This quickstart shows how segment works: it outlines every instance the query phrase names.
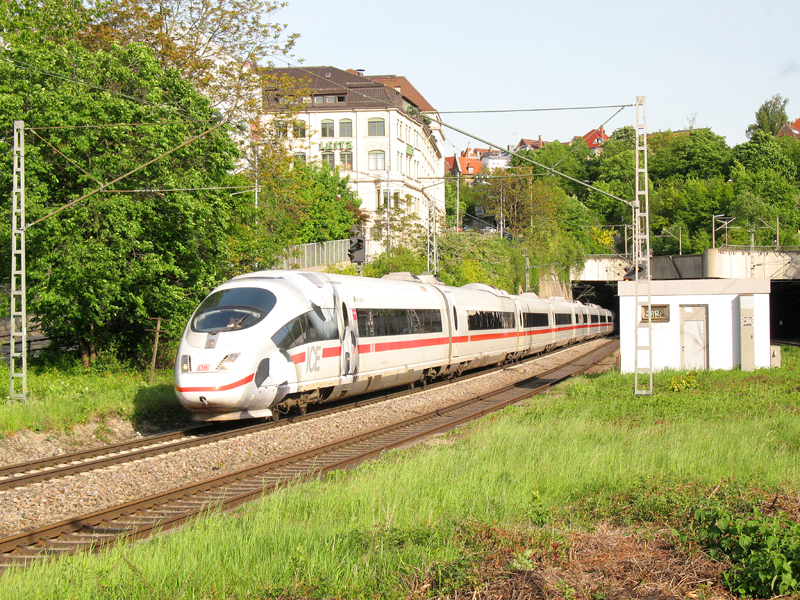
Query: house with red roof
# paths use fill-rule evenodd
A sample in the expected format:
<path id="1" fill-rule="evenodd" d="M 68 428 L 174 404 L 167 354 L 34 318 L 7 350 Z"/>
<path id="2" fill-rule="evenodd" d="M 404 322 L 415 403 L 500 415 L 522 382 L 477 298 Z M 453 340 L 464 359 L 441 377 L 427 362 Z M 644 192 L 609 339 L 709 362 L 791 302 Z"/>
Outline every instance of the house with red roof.
<path id="1" fill-rule="evenodd" d="M 800 117 L 793 123 L 788 123 L 783 126 L 779 131 L 775 137 L 781 137 L 786 136 L 793 137 L 796 139 L 800 139 Z"/>
<path id="2" fill-rule="evenodd" d="M 445 157 L 445 172 L 450 175 L 455 176 L 463 176 L 471 179 L 475 175 L 481 172 L 482 166 L 481 158 L 477 156 L 473 149 L 469 148 L 462 152 L 460 156 Z"/>
<path id="3" fill-rule="evenodd" d="M 522 138 L 520 140 L 514 149 L 515 152 L 518 152 L 522 150 L 538 150 L 544 147 L 547 142 L 543 141 L 541 135 L 539 135 L 538 140 Z"/>
<path id="4" fill-rule="evenodd" d="M 602 152 L 602 148 L 604 141 L 610 137 L 605 132 L 602 126 L 599 128 L 593 129 L 582 136 L 582 139 L 586 142 L 592 154 L 596 156 Z M 575 136 L 572 140 L 573 143 L 581 138 L 579 136 Z"/>

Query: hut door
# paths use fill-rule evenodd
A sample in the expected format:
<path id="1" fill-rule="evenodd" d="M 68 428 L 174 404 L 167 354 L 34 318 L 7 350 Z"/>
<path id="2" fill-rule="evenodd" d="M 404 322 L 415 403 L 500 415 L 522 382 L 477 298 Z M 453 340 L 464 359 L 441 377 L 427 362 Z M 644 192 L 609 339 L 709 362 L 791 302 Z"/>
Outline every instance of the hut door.
<path id="1" fill-rule="evenodd" d="M 680 322 L 681 330 L 681 369 L 686 370 L 706 370 L 708 366 L 707 312 L 708 305 L 680 305 L 679 309 L 681 318 Z"/>

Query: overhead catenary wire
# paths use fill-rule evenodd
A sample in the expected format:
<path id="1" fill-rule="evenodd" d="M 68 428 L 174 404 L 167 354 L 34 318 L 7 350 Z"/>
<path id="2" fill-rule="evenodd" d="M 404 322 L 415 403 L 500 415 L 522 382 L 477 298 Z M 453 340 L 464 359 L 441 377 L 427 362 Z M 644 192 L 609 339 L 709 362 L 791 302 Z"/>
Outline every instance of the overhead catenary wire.
<path id="1" fill-rule="evenodd" d="M 585 187 L 631 206 L 633 201 L 625 200 L 599 188 L 561 172 L 557 171 L 552 167 L 542 164 L 526 156 L 510 150 L 505 150 L 509 154 L 543 169 L 552 174 L 558 175 Z M 426 117 L 434 121 L 443 126 L 470 137 L 487 145 L 501 150 L 500 146 L 494 143 L 478 137 L 433 117 L 426 113 Z"/>
<path id="2" fill-rule="evenodd" d="M 224 122 L 220 122 L 213 127 L 191 138 L 130 171 L 118 177 L 109 183 L 101 185 L 101 187 L 81 196 L 78 198 L 64 205 L 31 223 L 25 226 L 25 230 L 46 219 L 55 215 L 85 199 L 105 189 L 123 179 L 154 163 L 179 149 L 184 147 L 203 137 L 222 126 Z"/>
<path id="3" fill-rule="evenodd" d="M 504 152 L 544 169 L 553 174 L 558 175 L 585 187 L 631 206 L 633 201 L 625 200 L 585 182 L 558 171 L 554 167 L 546 166 L 516 152 L 509 150 L 503 150 L 502 146 L 486 140 L 454 126 L 432 116 L 430 112 L 423 112 L 423 116 L 449 129 Z M 617 104 L 593 107 L 575 107 L 571 109 L 567 107 L 543 109 L 514 109 L 514 112 L 526 112 L 543 110 L 584 110 L 594 108 L 619 108 L 616 112 L 599 127 L 604 125 L 625 108 L 633 107 L 633 104 Z M 293 68 L 303 71 L 311 77 L 324 80 L 352 93 L 358 94 L 364 98 L 374 101 L 376 100 L 336 82 L 333 82 L 299 65 L 293 64 Z M 452 114 L 460 112 L 495 112 L 495 111 L 437 111 L 436 114 Z M 399 108 L 387 101 L 380 101 L 388 107 Z M 511 112 L 511 110 L 501 110 L 496 112 Z M 287 60 L 282 59 L 288 65 L 292 64 Z"/>
<path id="4" fill-rule="evenodd" d="M 157 108 L 163 108 L 173 110 L 188 117 L 190 121 L 198 123 L 207 121 L 192 119 L 190 114 L 186 111 L 178 106 L 167 104 L 160 104 L 152 102 L 143 98 L 132 96 L 107 88 L 95 85 L 79 79 L 73 78 L 51 70 L 40 67 L 36 65 L 8 57 L 0 53 L 0 58 L 17 66 L 23 69 L 42 73 L 48 76 L 99 91 L 111 94 L 130 101 Z"/>
<path id="5" fill-rule="evenodd" d="M 613 108 L 623 108 L 632 107 L 634 104 L 626 104 L 620 105 L 604 105 L 588 106 L 566 107 L 534 108 L 510 109 L 465 110 L 453 111 L 435 111 L 439 114 L 480 114 L 503 113 L 534 112 L 562 111 L 585 110 L 591 110 Z"/>

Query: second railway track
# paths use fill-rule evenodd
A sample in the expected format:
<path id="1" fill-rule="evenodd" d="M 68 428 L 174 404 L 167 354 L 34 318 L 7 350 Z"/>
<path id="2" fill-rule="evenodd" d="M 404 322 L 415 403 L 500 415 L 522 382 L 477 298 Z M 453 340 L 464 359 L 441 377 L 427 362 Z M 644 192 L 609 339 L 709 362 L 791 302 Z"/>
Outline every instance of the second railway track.
<path id="1" fill-rule="evenodd" d="M 361 434 L 338 440 L 307 450 L 174 489 L 19 534 L 0 540 L 0 568 L 23 565 L 62 554 L 88 548 L 98 549 L 118 541 L 146 537 L 156 530 L 170 529 L 208 510 L 225 510 L 269 492 L 298 478 L 319 476 L 330 471 L 349 467 L 376 456 L 385 450 L 414 443 L 418 440 L 450 429 L 546 389 L 555 383 L 585 370 L 614 352 L 618 347 L 618 340 L 613 340 L 565 364 L 525 381 L 512 384 L 489 394 L 467 400 Z"/>

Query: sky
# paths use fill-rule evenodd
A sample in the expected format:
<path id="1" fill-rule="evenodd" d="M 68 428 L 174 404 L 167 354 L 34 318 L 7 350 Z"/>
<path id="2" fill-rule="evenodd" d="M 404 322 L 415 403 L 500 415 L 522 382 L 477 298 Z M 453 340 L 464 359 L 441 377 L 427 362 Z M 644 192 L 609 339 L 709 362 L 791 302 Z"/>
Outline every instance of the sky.
<path id="1" fill-rule="evenodd" d="M 288 0 L 289 4 L 275 13 L 271 20 L 287 24 L 287 31 L 301 35 L 289 60 L 273 58 L 275 66 L 331 66 L 343 69 L 364 69 L 366 75 L 404 75 L 440 114 L 442 122 L 502 148 L 515 144 L 522 138 L 567 141 L 604 124 L 607 132 L 636 123 L 636 96 L 645 96 L 644 120 L 647 132 L 706 127 L 725 138 L 730 147 L 746 142 L 746 126 L 755 122 L 755 110 L 778 93 L 789 101 L 785 110 L 791 122 L 800 117 L 800 40 L 795 33 L 800 20 L 800 0 L 426 0 L 383 1 L 379 0 Z M 445 127 L 445 155 L 486 144 Z M 494 112 L 451 114 L 460 111 L 495 111 L 522 110 L 527 112 Z M 587 108 L 628 105 L 617 114 L 618 108 Z"/>

